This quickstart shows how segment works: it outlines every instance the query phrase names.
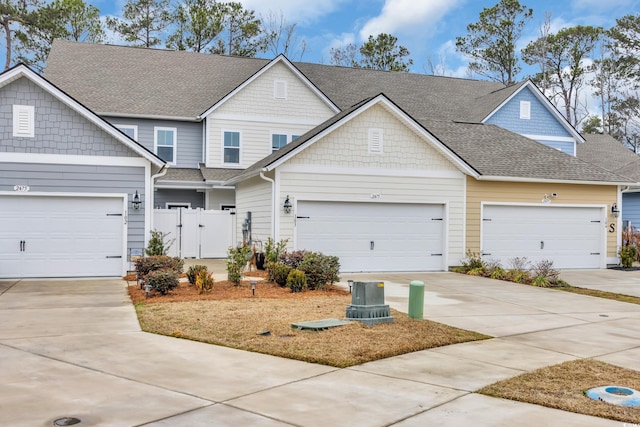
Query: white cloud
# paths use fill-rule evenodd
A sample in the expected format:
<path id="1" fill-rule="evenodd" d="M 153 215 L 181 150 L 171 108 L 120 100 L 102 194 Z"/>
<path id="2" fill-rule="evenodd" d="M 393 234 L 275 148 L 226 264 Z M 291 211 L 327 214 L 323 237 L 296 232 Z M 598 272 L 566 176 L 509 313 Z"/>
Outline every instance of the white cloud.
<path id="1" fill-rule="evenodd" d="M 267 16 L 270 11 L 278 15 L 281 12 L 288 22 L 292 22 L 302 24 L 306 24 L 317 20 L 336 11 L 347 0 L 315 0 L 311 1 L 289 0 L 271 0 L 267 2 L 264 0 L 240 0 L 244 7 L 255 11 L 257 15 Z"/>
<path id="2" fill-rule="evenodd" d="M 376 35 L 381 33 L 400 34 L 412 34 L 416 32 L 423 34 L 433 31 L 443 16 L 460 4 L 463 0 L 434 0 L 426 1 L 404 0 L 386 0 L 379 16 L 371 19 L 365 23 L 359 34 L 361 40 L 366 40 L 369 35 Z"/>

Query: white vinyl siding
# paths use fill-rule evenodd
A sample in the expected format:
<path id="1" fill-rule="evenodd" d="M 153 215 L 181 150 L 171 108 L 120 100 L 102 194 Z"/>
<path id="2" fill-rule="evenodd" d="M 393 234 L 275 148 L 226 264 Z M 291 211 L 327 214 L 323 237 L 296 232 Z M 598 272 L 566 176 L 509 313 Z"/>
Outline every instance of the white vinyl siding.
<path id="1" fill-rule="evenodd" d="M 369 139 L 369 153 L 376 154 L 383 154 L 383 129 L 379 128 L 370 128 L 368 137 Z"/>
<path id="2" fill-rule="evenodd" d="M 272 218 L 271 214 L 272 196 L 272 184 L 258 177 L 236 185 L 236 206 L 238 206 L 236 213 L 236 235 L 238 239 L 242 239 L 242 225 L 246 217 L 247 212 L 251 212 L 252 218 L 252 236 L 253 240 L 260 240 L 264 242 L 272 235 Z"/>
<path id="3" fill-rule="evenodd" d="M 24 105 L 13 105 L 13 137 L 34 137 L 35 133 L 35 110 L 34 106 Z"/>
<path id="4" fill-rule="evenodd" d="M 223 163 L 228 164 L 240 164 L 241 154 L 241 136 L 240 132 L 236 131 L 224 131 L 222 139 L 223 141 Z"/>
<path id="5" fill-rule="evenodd" d="M 171 164 L 176 164 L 177 138 L 177 128 L 155 127 L 154 132 L 155 137 L 154 144 L 155 153 L 165 161 Z"/>

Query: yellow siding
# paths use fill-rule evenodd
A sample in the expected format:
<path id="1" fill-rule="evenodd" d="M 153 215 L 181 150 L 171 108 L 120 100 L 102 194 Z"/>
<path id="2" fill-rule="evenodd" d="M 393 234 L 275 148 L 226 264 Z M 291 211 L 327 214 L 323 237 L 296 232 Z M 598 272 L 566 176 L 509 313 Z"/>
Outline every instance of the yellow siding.
<path id="1" fill-rule="evenodd" d="M 479 181 L 471 177 L 467 177 L 467 196 L 466 211 L 467 249 L 476 252 L 480 251 L 481 202 L 496 202 L 540 204 L 545 194 L 550 195 L 556 193 L 551 203 L 555 204 L 610 205 L 617 201 L 617 186 L 573 184 L 496 182 L 492 181 Z M 617 232 L 613 233 L 607 232 L 607 257 L 615 257 L 617 250 Z M 609 215 L 607 229 L 610 223 L 615 223 L 615 219 Z"/>

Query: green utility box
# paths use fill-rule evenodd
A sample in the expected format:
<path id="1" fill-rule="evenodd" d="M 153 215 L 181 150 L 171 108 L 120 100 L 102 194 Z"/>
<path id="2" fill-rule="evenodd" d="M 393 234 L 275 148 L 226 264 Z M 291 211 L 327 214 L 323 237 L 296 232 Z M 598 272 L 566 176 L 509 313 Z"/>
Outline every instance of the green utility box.
<path id="1" fill-rule="evenodd" d="M 415 280 L 411 282 L 409 292 L 408 315 L 410 318 L 419 319 L 423 319 L 424 293 L 424 282 Z"/>

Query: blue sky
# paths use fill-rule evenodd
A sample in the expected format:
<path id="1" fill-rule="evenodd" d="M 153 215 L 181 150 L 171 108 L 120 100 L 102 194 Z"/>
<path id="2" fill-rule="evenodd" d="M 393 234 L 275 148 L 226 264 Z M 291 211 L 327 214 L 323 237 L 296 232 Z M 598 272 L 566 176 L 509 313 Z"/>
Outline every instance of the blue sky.
<path id="1" fill-rule="evenodd" d="M 477 21 L 480 11 L 493 5 L 498 1 L 459 0 L 240 0 L 246 8 L 255 10 L 258 15 L 266 16 L 271 11 L 283 14 L 289 23 L 298 23 L 297 35 L 307 41 L 307 49 L 301 60 L 308 62 L 329 63 L 331 47 L 342 46 L 351 43 L 359 45 L 371 34 L 390 33 L 398 37 L 400 44 L 408 48 L 414 63 L 412 72 L 423 73 L 428 71 L 428 56 L 435 64 L 446 64 L 446 75 L 466 77 L 466 59 L 455 51 L 455 38 L 466 34 L 466 24 Z M 546 12 L 550 12 L 552 19 L 552 31 L 575 25 L 596 25 L 608 28 L 615 23 L 615 18 L 640 12 L 640 0 L 520 0 L 534 11 L 534 16 L 526 28 L 521 41 L 522 45 L 536 38 Z M 118 15 L 125 1 L 88 0 L 102 10 L 103 14 Z"/>

